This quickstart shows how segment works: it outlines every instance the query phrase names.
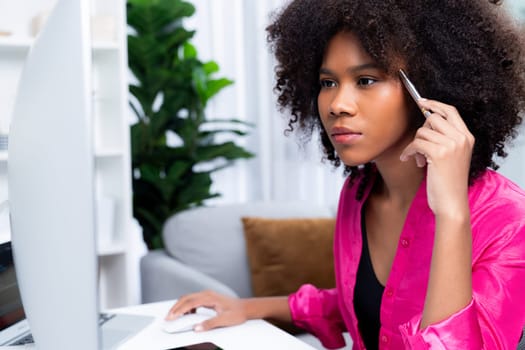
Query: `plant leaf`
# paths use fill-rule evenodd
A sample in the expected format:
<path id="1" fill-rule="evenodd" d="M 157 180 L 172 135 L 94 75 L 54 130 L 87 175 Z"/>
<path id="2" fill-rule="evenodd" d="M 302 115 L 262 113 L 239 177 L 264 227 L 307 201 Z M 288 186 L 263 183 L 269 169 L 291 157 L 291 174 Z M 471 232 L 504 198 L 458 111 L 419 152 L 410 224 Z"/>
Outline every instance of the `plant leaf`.
<path id="1" fill-rule="evenodd" d="M 196 158 L 199 162 L 213 160 L 219 158 L 224 158 L 228 160 L 232 160 L 240 158 L 250 158 L 254 156 L 253 154 L 247 151 L 243 148 L 239 146 L 232 142 L 224 142 L 226 143 L 211 145 L 207 145 L 199 148 L 196 153 Z"/>

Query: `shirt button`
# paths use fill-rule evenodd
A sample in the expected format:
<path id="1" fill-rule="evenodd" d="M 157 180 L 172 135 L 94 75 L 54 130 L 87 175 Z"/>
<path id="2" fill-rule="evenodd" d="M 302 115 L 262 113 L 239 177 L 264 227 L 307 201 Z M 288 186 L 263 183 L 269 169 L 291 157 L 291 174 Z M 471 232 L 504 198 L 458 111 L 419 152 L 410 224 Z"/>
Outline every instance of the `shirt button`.
<path id="1" fill-rule="evenodd" d="M 385 294 L 386 294 L 387 297 L 392 297 L 393 295 L 393 293 L 392 289 L 388 289 Z"/>
<path id="2" fill-rule="evenodd" d="M 409 247 L 410 243 L 408 239 L 402 239 L 401 242 L 402 247 L 406 248 Z"/>
<path id="3" fill-rule="evenodd" d="M 382 335 L 381 338 L 381 342 L 383 343 L 387 343 L 389 339 L 388 336 L 384 335 Z"/>

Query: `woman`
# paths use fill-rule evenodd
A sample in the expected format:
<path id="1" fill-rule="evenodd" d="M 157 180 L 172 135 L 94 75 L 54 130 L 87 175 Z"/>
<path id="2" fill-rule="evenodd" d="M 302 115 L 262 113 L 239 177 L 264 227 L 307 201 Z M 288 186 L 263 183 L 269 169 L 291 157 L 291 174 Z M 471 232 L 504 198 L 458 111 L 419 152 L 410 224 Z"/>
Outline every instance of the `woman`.
<path id="1" fill-rule="evenodd" d="M 343 165 L 348 178 L 341 192 L 334 243 L 337 288 L 323 291 L 307 284 L 288 297 L 239 300 L 205 292 L 184 296 L 172 308 L 166 318 L 172 319 L 201 306 L 216 308 L 219 316 L 199 325 L 199 330 L 236 324 L 252 318 L 273 318 L 289 320 L 318 336 L 326 347 L 335 348 L 345 345 L 340 332 L 348 331 L 354 341 L 354 349 L 515 349 L 525 322 L 525 192 L 490 168 L 497 168 L 493 156 L 505 157 L 505 142 L 515 136 L 525 107 L 524 45 L 517 30 L 498 4 L 485 0 L 376 0 L 294 0 L 283 9 L 268 28 L 269 38 L 278 61 L 276 89 L 280 106 L 291 111 L 290 129 L 305 132 L 320 131 L 326 157 L 336 166 Z M 425 98 L 413 102 L 399 78 L 400 69 L 405 70 Z"/>

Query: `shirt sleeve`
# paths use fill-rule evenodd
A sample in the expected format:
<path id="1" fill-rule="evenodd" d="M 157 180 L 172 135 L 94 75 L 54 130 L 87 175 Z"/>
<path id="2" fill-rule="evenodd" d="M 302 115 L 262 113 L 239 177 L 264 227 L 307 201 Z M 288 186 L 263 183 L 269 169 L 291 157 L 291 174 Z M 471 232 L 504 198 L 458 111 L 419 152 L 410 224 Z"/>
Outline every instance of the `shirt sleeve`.
<path id="1" fill-rule="evenodd" d="M 346 345 L 342 334 L 345 330 L 344 323 L 339 307 L 337 293 L 337 289 L 319 289 L 310 284 L 302 285 L 297 292 L 290 295 L 288 301 L 292 318 L 294 324 L 316 336 L 326 348 L 333 349 L 340 348 Z"/>
<path id="2" fill-rule="evenodd" d="M 473 298 L 468 305 L 444 320 L 420 330 L 421 314 L 414 317 L 407 323 L 400 326 L 400 331 L 403 337 L 406 349 L 420 350 L 425 349 L 460 349 L 515 350 L 519 341 L 525 321 L 525 304 L 522 299 L 525 288 L 525 229 L 523 224 L 518 223 L 491 242 L 473 265 L 472 275 L 473 291 Z"/>

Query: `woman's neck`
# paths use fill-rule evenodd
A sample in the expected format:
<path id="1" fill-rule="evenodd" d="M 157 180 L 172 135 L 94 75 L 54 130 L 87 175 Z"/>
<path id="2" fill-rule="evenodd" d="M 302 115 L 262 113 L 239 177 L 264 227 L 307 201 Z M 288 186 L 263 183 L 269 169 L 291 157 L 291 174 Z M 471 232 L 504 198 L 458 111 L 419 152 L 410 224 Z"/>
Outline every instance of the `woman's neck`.
<path id="1" fill-rule="evenodd" d="M 409 207 L 414 197 L 420 186 L 421 182 L 424 178 L 426 173 L 426 167 L 422 168 L 417 167 L 413 159 L 403 162 L 398 161 L 394 164 L 380 164 L 376 163 L 377 170 L 379 175 L 374 185 L 372 194 L 392 203 L 398 207 Z"/>

